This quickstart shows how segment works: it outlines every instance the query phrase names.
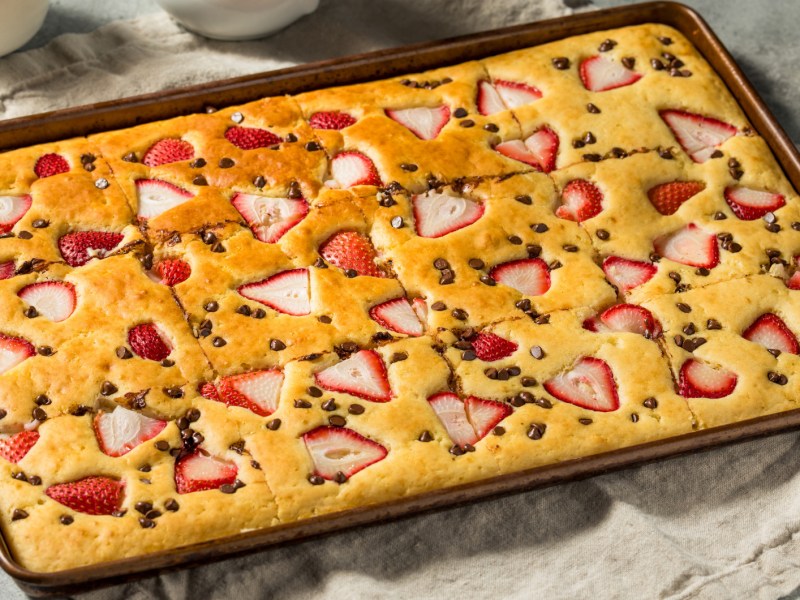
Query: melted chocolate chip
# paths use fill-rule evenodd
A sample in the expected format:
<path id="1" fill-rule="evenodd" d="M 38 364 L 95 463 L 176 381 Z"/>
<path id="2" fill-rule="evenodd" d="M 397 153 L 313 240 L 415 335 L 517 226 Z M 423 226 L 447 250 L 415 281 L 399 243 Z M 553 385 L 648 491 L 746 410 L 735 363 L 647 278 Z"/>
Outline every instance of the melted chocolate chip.
<path id="1" fill-rule="evenodd" d="M 461 121 L 460 120 L 459 125 L 464 128 L 469 128 L 473 127 L 475 124 L 474 120 L 469 119 L 465 119 Z"/>
<path id="2" fill-rule="evenodd" d="M 390 364 L 395 364 L 393 363 L 404 361 L 408 359 L 408 354 L 405 352 L 397 352 L 392 354 L 389 360 Z"/>
<path id="3" fill-rule="evenodd" d="M 271 420 L 266 424 L 266 428 L 272 431 L 275 431 L 279 429 L 282 423 L 280 419 L 276 418 Z"/>
<path id="4" fill-rule="evenodd" d="M 25 519 L 29 516 L 28 512 L 22 509 L 14 509 L 13 513 L 12 514 L 12 521 L 16 521 Z"/>
<path id="5" fill-rule="evenodd" d="M 224 253 L 226 250 L 224 246 L 221 243 L 217 242 L 211 246 L 211 251 L 215 253 Z"/>
<path id="6" fill-rule="evenodd" d="M 118 388 L 112 383 L 106 380 L 101 387 L 101 394 L 104 396 L 108 396 L 112 395 L 118 391 Z"/>
<path id="7" fill-rule="evenodd" d="M 339 415 L 334 415 L 329 418 L 329 423 L 331 426 L 340 428 L 346 426 L 346 419 Z"/>
<path id="8" fill-rule="evenodd" d="M 17 236 L 19 239 L 28 240 L 32 239 L 33 235 L 33 234 L 27 231 L 23 230 L 18 233 Z"/>
<path id="9" fill-rule="evenodd" d="M 212 345 L 215 347 L 219 348 L 224 346 L 228 343 L 227 342 L 224 338 L 217 336 L 212 341 Z"/>
<path id="10" fill-rule="evenodd" d="M 302 399 L 296 399 L 293 404 L 295 408 L 304 409 L 308 409 L 312 407 L 312 405 L 309 401 Z"/>
<path id="11" fill-rule="evenodd" d="M 546 424 L 542 423 L 532 423 L 529 428 L 526 435 L 533 440 L 540 440 L 544 436 L 546 429 Z"/>
<path id="12" fill-rule="evenodd" d="M 594 114 L 599 114 L 602 112 L 601 111 L 596 105 L 592 103 L 588 103 L 586 106 L 588 112 Z"/>
<path id="13" fill-rule="evenodd" d="M 454 117 L 461 119 L 462 118 L 466 117 L 468 113 L 468 111 L 462 107 L 458 107 L 453 113 Z"/>
<path id="14" fill-rule="evenodd" d="M 658 405 L 658 404 L 657 400 L 653 397 L 649 397 L 643 401 L 643 406 L 649 409 L 656 409 Z"/>

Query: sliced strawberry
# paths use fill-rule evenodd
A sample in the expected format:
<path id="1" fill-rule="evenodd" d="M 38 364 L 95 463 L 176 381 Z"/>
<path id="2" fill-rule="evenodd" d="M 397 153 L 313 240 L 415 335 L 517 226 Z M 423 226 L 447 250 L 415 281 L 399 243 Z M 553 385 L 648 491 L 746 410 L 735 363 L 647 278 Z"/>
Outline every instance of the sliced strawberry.
<path id="1" fill-rule="evenodd" d="M 427 304 L 423 298 L 415 298 L 412 302 L 412 308 L 417 317 L 424 327 L 424 324 L 427 323 L 428 313 L 428 308 Z"/>
<path id="2" fill-rule="evenodd" d="M 412 204 L 416 231 L 419 236 L 427 238 L 438 238 L 468 226 L 477 221 L 484 213 L 485 208 L 483 204 L 444 192 L 437 192 L 432 190 L 426 193 L 412 196 Z"/>
<path id="3" fill-rule="evenodd" d="M 587 180 L 579 179 L 568 182 L 562 191 L 561 198 L 562 204 L 556 209 L 555 214 L 561 218 L 578 222 L 582 222 L 599 214 L 603 210 L 602 202 L 604 198 L 603 194 L 595 184 Z"/>
<path id="4" fill-rule="evenodd" d="M 18 433 L 11 435 L 0 436 L 0 456 L 12 463 L 17 463 L 23 459 L 40 438 L 39 432 L 34 430 L 30 431 L 25 430 Z"/>
<path id="5" fill-rule="evenodd" d="M 794 256 L 796 270 L 787 281 L 786 284 L 789 289 L 796 290 L 800 290 L 800 256 Z"/>
<path id="6" fill-rule="evenodd" d="M 143 220 L 155 217 L 194 198 L 193 194 L 166 181 L 155 179 L 137 179 L 135 183 L 138 200 L 138 217 Z"/>
<path id="7" fill-rule="evenodd" d="M 548 393 L 560 400 L 587 409 L 603 412 L 615 411 L 620 407 L 616 384 L 611 369 L 605 361 L 594 357 L 582 357 L 570 370 L 553 377 L 545 382 L 544 386 Z"/>
<path id="8" fill-rule="evenodd" d="M 0 280 L 10 279 L 15 273 L 15 265 L 14 261 L 9 261 L 0 263 Z"/>
<path id="9" fill-rule="evenodd" d="M 40 178 L 44 178 L 68 172 L 70 168 L 69 164 L 64 157 L 56 153 L 49 153 L 41 156 L 37 161 L 34 167 L 35 174 Z"/>
<path id="10" fill-rule="evenodd" d="M 659 255 L 672 261 L 691 266 L 703 268 L 714 268 L 719 262 L 719 253 L 716 236 L 712 233 L 708 232 L 694 224 L 690 224 L 674 232 L 662 236 L 654 240 L 654 249 Z"/>
<path id="11" fill-rule="evenodd" d="M 236 193 L 231 200 L 232 204 L 248 224 L 258 240 L 267 243 L 276 243 L 289 230 L 303 220 L 308 213 L 309 209 L 307 202 L 303 199 L 298 199 L 267 197 L 254 194 Z"/>
<path id="12" fill-rule="evenodd" d="M 377 254 L 369 238 L 365 235 L 352 231 L 339 231 L 326 240 L 319 248 L 320 255 L 329 263 L 345 271 L 355 271 L 357 275 L 377 277 L 385 277 L 384 273 L 376 265 Z"/>
<path id="13" fill-rule="evenodd" d="M 419 138 L 423 140 L 431 140 L 436 138 L 443 127 L 447 124 L 450 119 L 450 109 L 446 105 L 442 105 L 435 108 L 423 107 L 418 107 L 403 109 L 386 109 L 385 114 L 390 118 L 399 123 L 407 128 Z"/>
<path id="14" fill-rule="evenodd" d="M 170 138 L 165 138 L 158 141 L 147 150 L 142 159 L 142 163 L 150 167 L 154 167 L 175 162 L 190 160 L 194 157 L 194 148 L 190 143 L 182 139 Z"/>
<path id="15" fill-rule="evenodd" d="M 171 352 L 171 346 L 156 326 L 152 323 L 145 323 L 136 326 L 129 330 L 128 335 L 128 342 L 135 353 L 142 358 L 156 361 L 160 361 L 166 358 Z"/>
<path id="16" fill-rule="evenodd" d="M 605 56 L 596 55 L 581 62 L 579 69 L 581 81 L 588 91 L 600 92 L 630 85 L 637 82 L 643 75 L 633 71 Z"/>
<path id="17" fill-rule="evenodd" d="M 8 371 L 21 363 L 25 360 L 35 355 L 35 348 L 31 343 L 22 338 L 7 336 L 0 333 L 0 375 Z"/>
<path id="18" fill-rule="evenodd" d="M 268 416 L 277 410 L 284 375 L 280 370 L 271 369 L 250 372 L 237 375 L 223 377 L 218 384 L 217 389 L 219 400 L 229 406 L 238 406 L 249 410 L 260 416 Z"/>
<path id="19" fill-rule="evenodd" d="M 0 234 L 9 233 L 16 223 L 25 215 L 32 205 L 32 199 L 30 195 L 21 195 L 17 196 L 5 195 L 0 195 Z"/>
<path id="20" fill-rule="evenodd" d="M 488 116 L 504 111 L 508 109 L 499 93 L 495 87 L 491 82 L 482 79 L 478 84 L 477 109 L 481 115 Z"/>
<path id="21" fill-rule="evenodd" d="M 543 94 L 537 88 L 520 82 L 516 82 L 505 80 L 495 80 L 494 86 L 507 108 L 512 109 L 529 104 L 541 98 Z"/>
<path id="22" fill-rule="evenodd" d="M 496 282 L 513 288 L 527 296 L 537 296 L 542 295 L 548 291 L 551 284 L 548 264 L 538 257 L 533 259 L 524 259 L 511 261 L 497 265 L 490 270 L 489 274 Z"/>
<path id="23" fill-rule="evenodd" d="M 238 148 L 244 150 L 250 150 L 267 147 L 279 144 L 283 141 L 282 138 L 265 129 L 234 126 L 226 130 L 224 137 L 231 143 Z"/>
<path id="24" fill-rule="evenodd" d="M 310 117 L 309 122 L 312 128 L 323 130 L 340 130 L 355 124 L 356 119 L 347 113 L 337 112 L 317 112 Z"/>
<path id="25" fill-rule="evenodd" d="M 199 392 L 201 396 L 207 399 L 215 400 L 219 401 L 220 397 L 218 391 L 216 387 L 213 383 L 209 382 L 203 382 L 199 387 Z"/>
<path id="26" fill-rule="evenodd" d="M 295 269 L 278 273 L 264 280 L 240 286 L 237 291 L 244 297 L 261 303 L 279 312 L 295 316 L 309 315 L 311 311 L 309 279 L 308 269 Z"/>
<path id="27" fill-rule="evenodd" d="M 682 204 L 697 194 L 705 189 L 705 183 L 697 181 L 675 181 L 656 185 L 648 191 L 648 198 L 652 204 L 661 215 L 671 215 L 678 211 Z"/>
<path id="28" fill-rule="evenodd" d="M 175 463 L 175 481 L 176 489 L 179 494 L 184 494 L 202 491 L 218 489 L 224 485 L 234 485 L 239 470 L 234 463 L 207 455 L 198 449 L 191 454 L 181 457 Z"/>
<path id="29" fill-rule="evenodd" d="M 755 220 L 761 218 L 769 212 L 775 211 L 785 205 L 785 199 L 783 195 L 762 190 L 757 190 L 736 186 L 738 187 L 727 187 L 724 191 L 724 196 L 727 203 L 738 218 L 744 220 Z"/>
<path id="30" fill-rule="evenodd" d="M 636 261 L 614 256 L 610 256 L 603 261 L 603 269 L 608 281 L 618 288 L 620 292 L 625 293 L 649 281 L 657 273 L 657 268 L 653 263 L 642 261 Z"/>
<path id="31" fill-rule="evenodd" d="M 440 392 L 428 398 L 429 403 L 445 428 L 452 442 L 459 447 L 463 447 L 468 444 L 473 445 L 480 439 L 467 416 L 465 403 L 461 401 L 457 395 L 451 392 Z"/>
<path id="32" fill-rule="evenodd" d="M 330 426 L 322 426 L 303 434 L 303 440 L 310 455 L 314 466 L 314 474 L 327 480 L 338 480 L 342 476 L 349 478 L 367 467 L 384 459 L 388 453 L 387 449 L 376 442 L 365 437 L 350 429 Z"/>
<path id="33" fill-rule="evenodd" d="M 715 367 L 695 359 L 688 359 L 681 367 L 679 375 L 679 395 L 688 398 L 722 398 L 732 393 L 736 386 L 738 378 L 736 374 L 721 367 Z"/>
<path id="34" fill-rule="evenodd" d="M 321 387 L 329 391 L 345 393 L 375 402 L 387 402 L 391 400 L 392 394 L 389 384 L 386 368 L 379 354 L 373 350 L 361 350 L 347 359 L 325 369 L 315 374 L 315 382 Z"/>
<path id="35" fill-rule="evenodd" d="M 61 237 L 58 242 L 59 249 L 66 263 L 72 267 L 81 267 L 94 258 L 103 259 L 120 245 L 124 238 L 123 234 L 114 232 L 92 231 L 80 231 L 67 234 Z"/>
<path id="36" fill-rule="evenodd" d="M 73 284 L 62 281 L 46 281 L 27 285 L 18 292 L 18 296 L 29 305 L 36 309 L 38 314 L 54 322 L 60 322 L 68 318 L 74 311 L 76 304 L 76 294 Z"/>
<path id="37" fill-rule="evenodd" d="M 117 457 L 125 455 L 136 447 L 160 434 L 167 425 L 166 421 L 151 418 L 120 406 L 116 406 L 112 412 L 99 411 L 94 419 L 94 429 L 101 451 L 112 457 Z"/>
<path id="38" fill-rule="evenodd" d="M 154 269 L 162 284 L 172 287 L 185 281 L 191 276 L 191 267 L 186 261 L 179 259 L 167 259 L 159 261 L 155 266 Z"/>
<path id="39" fill-rule="evenodd" d="M 377 305 L 371 308 L 369 312 L 370 317 L 382 326 L 389 330 L 411 336 L 419 336 L 423 335 L 424 331 L 423 325 L 408 300 L 404 297 L 400 297 Z"/>
<path id="40" fill-rule="evenodd" d="M 773 313 L 765 313 L 759 317 L 742 333 L 742 337 L 750 341 L 761 345 L 769 350 L 777 350 L 784 353 L 796 354 L 800 354 L 800 346 L 796 337 L 783 320 Z"/>
<path id="41" fill-rule="evenodd" d="M 99 476 L 91 476 L 76 481 L 53 485 L 45 489 L 45 494 L 57 502 L 77 512 L 93 515 L 110 515 L 120 509 L 124 488 L 124 482 L 107 477 Z"/>
<path id="42" fill-rule="evenodd" d="M 655 319 L 650 311 L 638 305 L 626 304 L 620 304 L 608 308 L 598 316 L 584 321 L 584 328 L 593 331 L 627 332 L 642 335 L 649 339 L 657 337 L 662 333 L 660 323 Z"/>
<path id="43" fill-rule="evenodd" d="M 491 362 L 505 358 L 513 354 L 519 348 L 516 343 L 489 332 L 481 332 L 474 337 L 471 341 L 474 352 L 478 359 L 487 362 Z"/>
<path id="44" fill-rule="evenodd" d="M 514 140 L 501 143 L 495 146 L 495 150 L 507 157 L 527 164 L 542 172 L 548 173 L 555 169 L 559 143 L 558 135 L 550 127 L 545 126 L 536 131 L 523 141 L 519 140 Z"/>
<path id="45" fill-rule="evenodd" d="M 346 151 L 338 154 L 331 160 L 331 174 L 333 178 L 341 188 L 348 188 L 359 185 L 381 186 L 381 180 L 373 161 L 362 153 L 355 151 Z"/>
<path id="46" fill-rule="evenodd" d="M 504 419 L 513 413 L 513 409 L 508 404 L 476 397 L 474 396 L 469 396 L 464 403 L 466 411 L 466 415 L 474 430 L 478 440 L 482 439 Z"/>
<path id="47" fill-rule="evenodd" d="M 712 118 L 680 110 L 663 110 L 658 113 L 672 131 L 675 137 L 684 150 L 697 163 L 702 163 L 708 160 L 718 146 L 737 133 L 737 129 L 731 125 Z"/>

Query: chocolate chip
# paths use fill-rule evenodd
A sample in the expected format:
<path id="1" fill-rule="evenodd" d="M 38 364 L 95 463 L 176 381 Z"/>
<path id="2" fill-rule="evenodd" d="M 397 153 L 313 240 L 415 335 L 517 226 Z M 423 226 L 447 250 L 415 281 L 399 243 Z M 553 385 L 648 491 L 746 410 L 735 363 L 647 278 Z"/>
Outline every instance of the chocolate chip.
<path id="1" fill-rule="evenodd" d="M 528 437 L 533 440 L 540 440 L 544 436 L 546 429 L 546 424 L 542 423 L 532 423 L 527 432 Z"/>
<path id="2" fill-rule="evenodd" d="M 658 36 L 657 38 L 662 44 L 667 46 L 671 45 L 674 41 L 670 38 L 665 36 Z"/>
<path id="3" fill-rule="evenodd" d="M 228 343 L 227 342 L 224 338 L 217 336 L 212 341 L 212 345 L 215 347 L 219 348 L 224 346 Z"/>
<path id="4" fill-rule="evenodd" d="M 520 245 L 522 244 L 522 240 L 519 236 L 513 235 L 512 235 L 507 238 L 510 243 L 516 245 Z"/>
<path id="5" fill-rule="evenodd" d="M 475 124 L 474 120 L 469 119 L 465 119 L 459 122 L 460 127 L 469 128 L 473 127 Z"/>
<path id="6" fill-rule="evenodd" d="M 586 132 L 583 137 L 583 142 L 588 145 L 596 143 L 596 139 L 592 132 Z"/>
<path id="7" fill-rule="evenodd" d="M 128 510 L 124 509 L 120 509 L 122 510 L 115 511 L 111 513 L 111 517 L 112 516 L 116 518 L 120 518 L 126 515 Z"/>
<path id="8" fill-rule="evenodd" d="M 683 336 L 679 334 L 676 334 L 673 338 L 673 341 L 677 347 L 683 347 L 685 341 Z"/>
<path id="9" fill-rule="evenodd" d="M 564 265 L 558 260 L 553 260 L 548 266 L 552 272 L 552 270 L 555 270 L 560 268 Z"/>
<path id="10" fill-rule="evenodd" d="M 74 518 L 72 516 L 68 515 L 61 515 L 59 518 L 60 523 L 63 525 L 67 526 L 73 523 L 74 522 Z"/>
<path id="11" fill-rule="evenodd" d="M 582 148 L 585 146 L 585 142 L 580 139 L 576 139 L 572 141 L 572 144 L 573 148 L 578 149 Z"/>
<path id="12" fill-rule="evenodd" d="M 357 277 L 358 274 L 356 270 L 352 269 L 346 269 L 344 272 L 345 276 L 349 278 L 353 278 Z"/>
<path id="13" fill-rule="evenodd" d="M 488 123 L 483 126 L 483 129 L 492 133 L 496 133 L 499 131 L 499 127 L 496 124 L 492 123 Z"/>
<path id="14" fill-rule="evenodd" d="M 568 244 L 563 246 L 563 250 L 570 253 L 574 253 L 578 251 L 578 247 L 574 245 Z"/>
<path id="15" fill-rule="evenodd" d="M 767 375 L 768 380 L 773 383 L 779 385 L 785 385 L 788 383 L 788 379 L 785 375 L 770 371 Z"/>
<path id="16" fill-rule="evenodd" d="M 728 247 L 727 250 L 732 253 L 737 253 L 742 250 L 742 246 L 735 242 L 731 242 Z"/>
<path id="17" fill-rule="evenodd" d="M 205 244 L 210 245 L 217 243 L 217 237 L 213 231 L 204 231 L 202 235 L 202 239 Z"/>
<path id="18" fill-rule="evenodd" d="M 549 324 L 550 319 L 550 315 L 538 315 L 533 319 L 536 324 L 543 325 Z"/>
<path id="19" fill-rule="evenodd" d="M 164 394 L 171 398 L 175 399 L 180 398 L 184 396 L 183 390 L 179 387 L 164 387 L 163 390 Z"/>
<path id="20" fill-rule="evenodd" d="M 48 227 L 50 223 L 47 220 L 43 219 L 37 219 L 32 222 L 32 226 L 39 229 Z"/>
<path id="21" fill-rule="evenodd" d="M 408 356 L 407 352 L 397 352 L 392 354 L 389 360 L 390 364 L 393 364 L 397 362 L 401 362 L 407 360 Z"/>
<path id="22" fill-rule="evenodd" d="M 12 514 L 12 521 L 16 521 L 21 520 L 28 518 L 29 514 L 25 510 L 21 509 L 14 509 L 13 513 Z"/>
<path id="23" fill-rule="evenodd" d="M 595 233 L 598 239 L 605 241 L 609 239 L 610 235 L 608 231 L 604 229 L 598 229 Z"/>
<path id="24" fill-rule="evenodd" d="M 639 421 L 639 417 L 637 413 L 632 413 L 630 416 L 630 418 L 633 423 L 637 423 Z"/>
<path id="25" fill-rule="evenodd" d="M 218 163 L 218 167 L 225 169 L 233 167 L 236 163 L 231 158 L 225 157 L 221 159 L 220 159 Z"/>
<path id="26" fill-rule="evenodd" d="M 546 224 L 542 223 L 538 223 L 530 226 L 530 227 L 534 232 L 539 233 L 543 233 L 548 232 L 549 228 Z"/>
<path id="27" fill-rule="evenodd" d="M 680 274 L 674 271 L 672 271 L 668 273 L 668 277 L 674 281 L 676 283 L 680 283 L 682 278 Z M 687 312 L 689 311 L 685 311 L 683 312 Z"/>
<path id="28" fill-rule="evenodd" d="M 138 162 L 138 159 L 136 154 L 132 152 L 130 152 L 126 154 L 122 157 L 122 161 L 134 163 Z"/>
<path id="29" fill-rule="evenodd" d="M 40 407 L 36 407 L 38 408 L 33 409 L 32 414 L 33 419 L 42 422 L 48 419 L 47 413 Z"/>
<path id="30" fill-rule="evenodd" d="M 773 233 L 777 233 L 781 230 L 781 226 L 776 223 L 766 224 L 765 229 Z"/>
<path id="31" fill-rule="evenodd" d="M 657 400 L 653 397 L 649 397 L 643 401 L 643 406 L 649 409 L 656 409 L 658 405 L 658 404 Z"/>
<path id="32" fill-rule="evenodd" d="M 625 67 L 629 69 L 633 69 L 635 65 L 635 61 L 636 62 L 634 57 L 622 57 L 621 62 Z"/>
<path id="33" fill-rule="evenodd" d="M 161 440 L 154 443 L 155 448 L 159 450 L 160 451 L 165 451 L 169 450 L 170 446 L 168 442 L 164 440 Z"/>
<path id="34" fill-rule="evenodd" d="M 570 65 L 570 60 L 566 57 L 557 57 L 552 59 L 552 63 L 555 68 L 559 70 L 565 70 L 569 69 Z"/>
<path id="35" fill-rule="evenodd" d="M 543 397 L 540 397 L 535 399 L 533 403 L 544 409 L 551 409 L 553 405 L 552 404 L 548 399 Z"/>
<path id="36" fill-rule="evenodd" d="M 400 166 L 401 169 L 408 172 L 415 172 L 418 170 L 418 166 L 416 164 L 408 163 L 401 163 Z"/>
<path id="37" fill-rule="evenodd" d="M 201 168 L 205 166 L 207 164 L 205 159 L 203 158 L 196 158 L 189 163 L 190 168 Z"/>
<path id="38" fill-rule="evenodd" d="M 276 418 L 271 420 L 266 424 L 266 428 L 272 431 L 275 431 L 279 429 L 281 425 L 282 421 L 280 419 Z"/>
<path id="39" fill-rule="evenodd" d="M 542 249 L 540 245 L 536 244 L 529 244 L 525 246 L 529 258 L 536 258 L 540 256 Z"/>
<path id="40" fill-rule="evenodd" d="M 17 236 L 19 239 L 28 240 L 32 238 L 33 237 L 32 233 L 22 230 L 24 231 L 19 232 Z"/>
<path id="41" fill-rule="evenodd" d="M 454 445 L 449 448 L 449 452 L 455 456 L 460 456 L 464 454 L 465 454 L 465 450 L 460 446 L 458 445 Z"/>
<path id="42" fill-rule="evenodd" d="M 710 158 L 714 159 L 721 158 L 725 155 L 724 154 L 721 150 L 717 149 L 715 149 L 710 156 Z"/>
<path id="43" fill-rule="evenodd" d="M 617 44 L 617 42 L 611 39 L 607 39 L 602 42 L 598 48 L 598 51 L 605 52 L 609 51 L 614 48 Z"/>
<path id="44" fill-rule="evenodd" d="M 145 514 L 153 509 L 152 503 L 144 501 L 139 501 L 134 506 L 135 510 L 141 514 Z"/>
<path id="45" fill-rule="evenodd" d="M 325 480 L 320 476 L 312 474 L 313 475 L 309 475 L 308 480 L 312 485 L 320 485 L 324 484 Z"/>
<path id="46" fill-rule="evenodd" d="M 479 278 L 480 281 L 484 284 L 490 286 L 494 286 L 496 285 L 496 281 L 490 276 L 486 274 L 481 274 Z"/>
<path id="47" fill-rule="evenodd" d="M 467 116 L 468 112 L 467 110 L 462 107 L 458 107 L 453 113 L 454 117 L 459 118 L 463 118 Z"/>
<path id="48" fill-rule="evenodd" d="M 236 492 L 237 488 L 235 485 L 231 484 L 222 484 L 219 489 L 221 493 L 228 494 L 232 494 Z"/>
<path id="49" fill-rule="evenodd" d="M 520 382 L 523 387 L 533 387 L 537 385 L 537 382 L 535 378 L 527 376 L 521 378 Z"/>
<path id="50" fill-rule="evenodd" d="M 312 397 L 317 398 L 322 397 L 323 393 L 321 389 L 317 387 L 312 385 L 307 388 L 307 393 Z"/>
<path id="51" fill-rule="evenodd" d="M 601 111 L 596 105 L 592 103 L 588 103 L 586 106 L 588 112 L 594 114 L 599 114 L 602 112 Z"/>
<path id="52" fill-rule="evenodd" d="M 686 313 L 690 313 L 692 310 L 691 306 L 681 302 L 677 302 L 676 306 L 681 312 Z"/>
<path id="53" fill-rule="evenodd" d="M 327 400 L 321 404 L 321 408 L 326 411 L 333 411 L 337 409 L 338 407 L 334 399 L 332 398 Z"/>
<path id="54" fill-rule="evenodd" d="M 48 346 L 39 346 L 37 349 L 38 354 L 42 356 L 51 356 L 54 352 L 52 348 Z"/>
<path id="55" fill-rule="evenodd" d="M 252 311 L 251 310 L 249 306 L 245 305 L 242 305 L 237 308 L 235 312 L 242 315 L 246 316 L 250 316 Z M 201 323 L 201 328 L 203 328 L 202 325 Z"/>
<path id="56" fill-rule="evenodd" d="M 425 430 L 417 437 L 418 441 L 423 442 L 429 442 L 433 440 L 434 439 L 430 432 L 426 430 Z"/>
<path id="57" fill-rule="evenodd" d="M 27 482 L 27 476 L 22 472 L 17 472 L 13 474 L 12 473 L 12 478 L 19 481 Z"/>
<path id="58" fill-rule="evenodd" d="M 693 335 L 696 331 L 696 326 L 692 323 L 688 323 L 690 324 L 685 325 L 682 330 L 685 335 L 689 336 Z"/>
<path id="59" fill-rule="evenodd" d="M 332 426 L 342 428 L 340 427 L 345 427 L 346 423 L 346 419 L 343 417 L 338 415 L 334 415 L 329 418 L 329 424 Z"/>
<path id="60" fill-rule="evenodd" d="M 430 305 L 431 310 L 438 311 L 443 311 L 447 309 L 447 307 L 445 303 L 441 301 L 437 301 Z"/>
<path id="61" fill-rule="evenodd" d="M 602 160 L 602 156 L 599 154 L 593 153 L 589 153 L 587 154 L 583 154 L 582 157 L 585 160 L 589 162 L 598 162 Z"/>
<path id="62" fill-rule="evenodd" d="M 345 483 L 348 479 L 346 475 L 343 472 L 339 471 L 334 475 L 333 480 L 335 482 L 339 484 L 341 484 Z"/>
<path id="63" fill-rule="evenodd" d="M 294 407 L 297 408 L 304 409 L 308 409 L 312 407 L 312 405 L 309 401 L 302 399 L 296 399 L 294 402 Z"/>
<path id="64" fill-rule="evenodd" d="M 730 170 L 729 168 L 729 173 L 733 179 L 738 180 L 740 180 L 744 173 L 742 169 L 736 168 L 731 168 Z"/>
<path id="65" fill-rule="evenodd" d="M 132 358 L 132 354 L 129 349 L 123 346 L 121 346 L 116 348 L 115 352 L 117 357 L 124 360 Z"/>
<path id="66" fill-rule="evenodd" d="M 484 261 L 478 258 L 473 258 L 469 259 L 468 264 L 471 268 L 478 270 L 483 269 L 485 265 Z"/>
<path id="67" fill-rule="evenodd" d="M 590 418 L 582 418 L 578 419 L 578 422 L 583 425 L 589 425 L 593 423 L 593 420 Z"/>
<path id="68" fill-rule="evenodd" d="M 101 386 L 101 394 L 104 396 L 109 396 L 117 392 L 119 388 L 112 383 L 108 381 L 104 381 L 104 382 Z"/>
<path id="69" fill-rule="evenodd" d="M 453 309 L 451 313 L 454 318 L 458 320 L 464 321 L 468 319 L 468 314 L 465 310 L 458 308 L 454 309 Z"/>
<path id="70" fill-rule="evenodd" d="M 660 158 L 670 160 L 674 158 L 671 149 L 665 148 L 663 149 L 659 149 L 658 152 Z"/>
<path id="71" fill-rule="evenodd" d="M 5 409 L 0 409 L 0 419 L 2 419 L 6 417 L 8 413 L 7 412 Z"/>

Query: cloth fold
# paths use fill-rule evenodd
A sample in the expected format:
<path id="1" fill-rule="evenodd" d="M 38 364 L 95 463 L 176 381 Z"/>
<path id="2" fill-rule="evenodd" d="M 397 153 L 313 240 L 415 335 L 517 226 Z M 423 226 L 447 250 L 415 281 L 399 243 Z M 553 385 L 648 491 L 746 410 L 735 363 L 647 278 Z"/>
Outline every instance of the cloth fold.
<path id="1" fill-rule="evenodd" d="M 172 598 L 420 598 L 646 598 L 695 599 L 796 597 L 800 581 L 800 434 L 792 433 L 563 485 L 340 533 L 188 570 L 182 570 L 81 595 L 85 600 Z M 0 59 L 0 118 L 8 118 L 258 72 L 300 63 L 568 14 L 569 8 L 559 0 L 324 0 L 317 12 L 267 40 L 237 43 L 209 41 L 189 33 L 161 13 L 107 25 L 90 34 L 62 35 L 46 47 Z M 0 574 L 0 599 L 24 598 L 7 576 Z"/>

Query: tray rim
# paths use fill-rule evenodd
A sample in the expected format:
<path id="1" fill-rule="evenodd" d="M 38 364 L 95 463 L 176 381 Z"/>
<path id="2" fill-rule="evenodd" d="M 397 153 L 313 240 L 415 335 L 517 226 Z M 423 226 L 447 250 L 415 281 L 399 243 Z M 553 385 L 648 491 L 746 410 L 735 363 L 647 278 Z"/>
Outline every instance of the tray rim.
<path id="1" fill-rule="evenodd" d="M 425 42 L 338 58 L 194 86 L 53 111 L 0 122 L 0 150 L 65 139 L 64 131 L 81 130 L 81 135 L 199 111 L 203 104 L 226 105 L 212 100 L 227 97 L 232 105 L 267 95 L 262 90 L 287 85 L 293 94 L 300 90 L 339 85 L 443 66 L 583 33 L 650 22 L 667 24 L 684 33 L 711 64 L 739 103 L 755 129 L 765 139 L 795 188 L 800 188 L 800 153 L 725 47 L 697 11 L 679 2 L 657 1 L 598 10 L 430 42 Z M 766 416 L 505 475 L 365 507 L 360 507 L 309 519 L 153 553 L 54 572 L 30 571 L 17 563 L 0 533 L 0 566 L 26 593 L 37 596 L 102 587 L 124 580 L 156 574 L 167 569 L 187 567 L 344 530 L 503 495 L 558 484 L 769 435 L 800 429 L 800 408 Z M 460 49 L 470 55 L 450 61 L 437 59 L 437 51 L 452 53 Z M 321 71 L 330 78 L 312 85 Z M 133 120 L 125 116 L 125 111 L 139 111 Z M 409 60 L 404 67 L 386 64 Z M 379 66 L 369 77 L 362 74 Z M 525 38 L 516 46 L 516 36 Z"/>

